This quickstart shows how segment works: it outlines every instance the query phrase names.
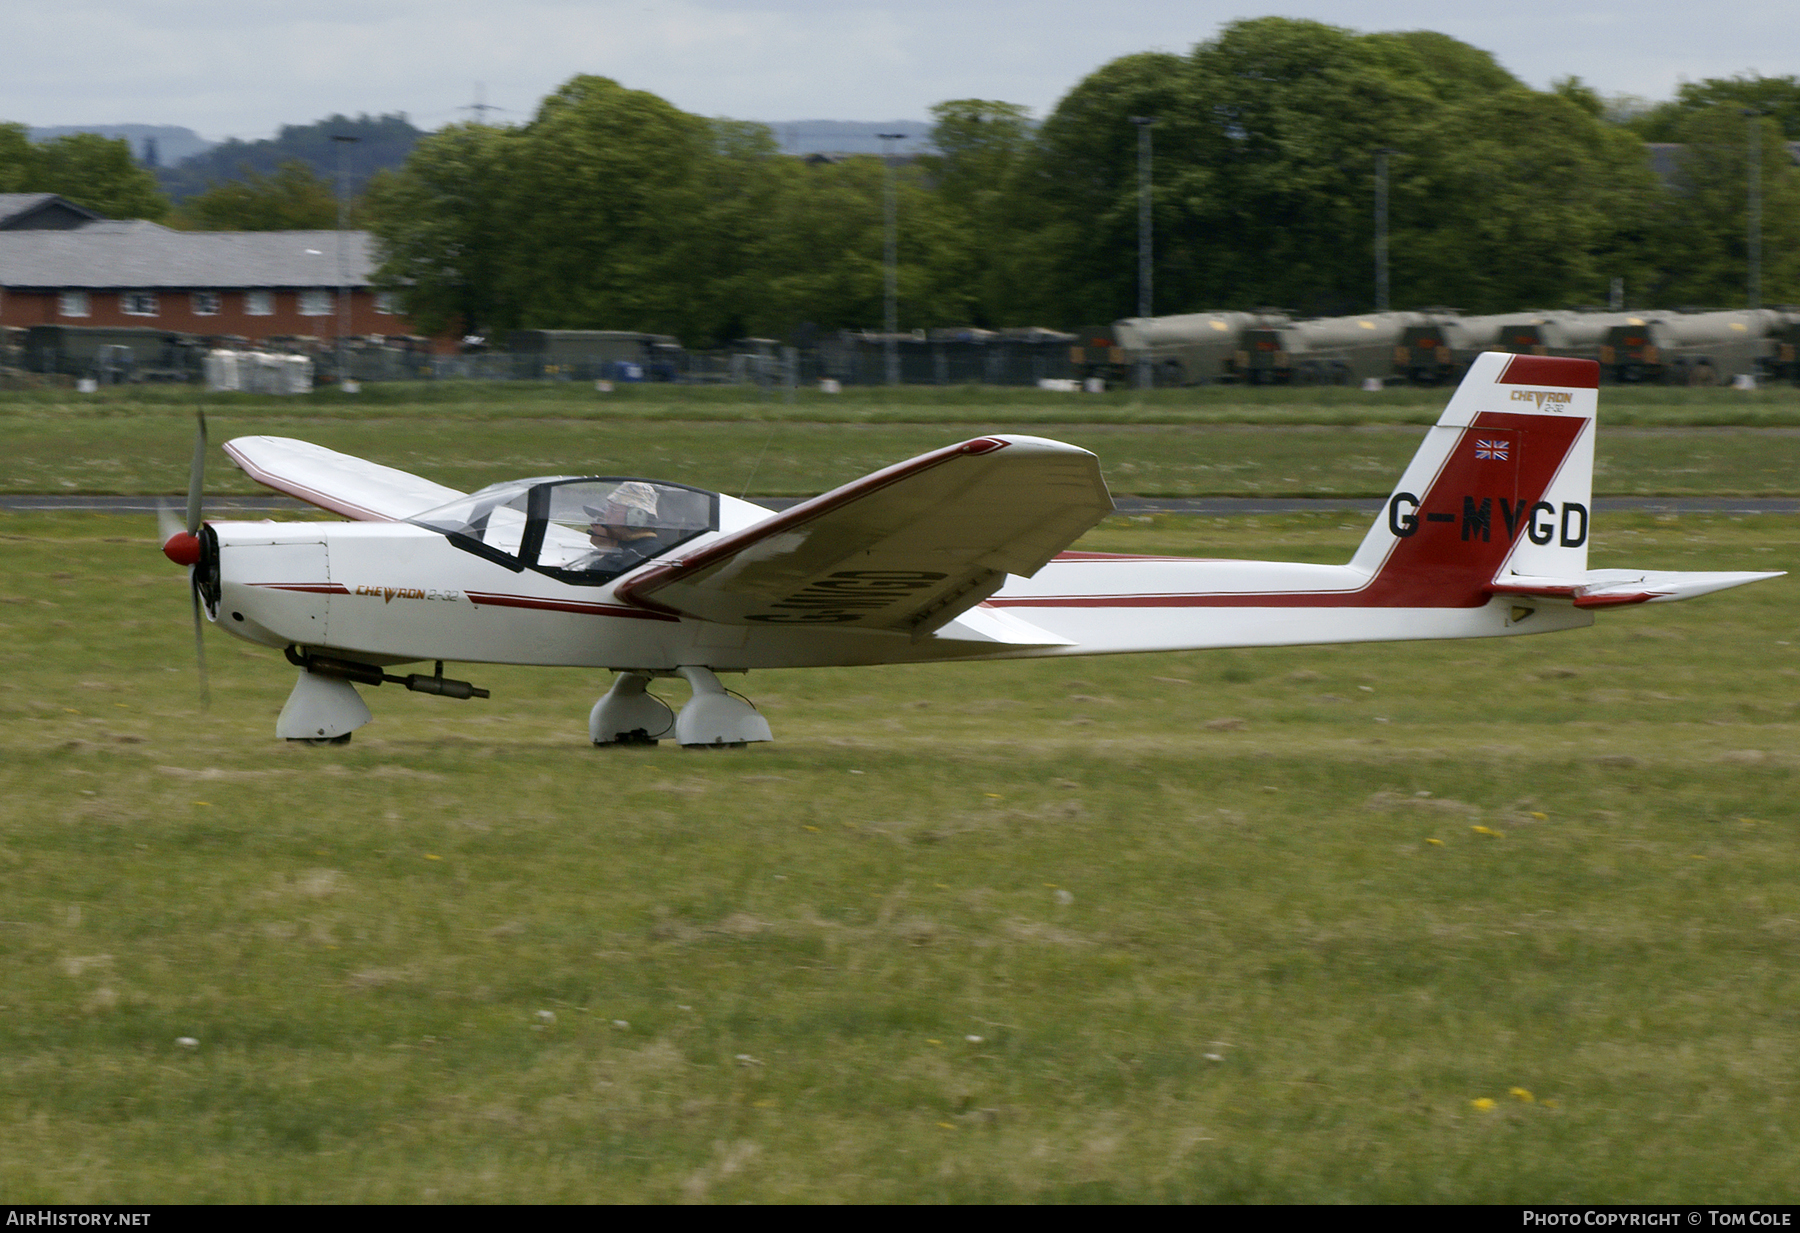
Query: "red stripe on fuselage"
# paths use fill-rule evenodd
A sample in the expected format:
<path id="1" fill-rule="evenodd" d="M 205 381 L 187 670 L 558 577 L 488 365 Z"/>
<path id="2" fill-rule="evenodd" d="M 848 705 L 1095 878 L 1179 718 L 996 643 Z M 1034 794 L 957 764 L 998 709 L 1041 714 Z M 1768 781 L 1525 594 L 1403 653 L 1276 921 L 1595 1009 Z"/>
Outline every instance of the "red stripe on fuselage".
<path id="1" fill-rule="evenodd" d="M 1077 551 L 1071 550 L 1058 553 L 1053 559 L 1054 561 L 1115 562 L 1170 561 L 1203 559 L 1175 556 L 1167 556 Z"/>
<path id="2" fill-rule="evenodd" d="M 567 601 L 493 593 L 473 592 L 464 592 L 473 604 L 534 610 L 564 612 L 576 614 L 669 622 L 678 622 L 677 617 L 633 607 L 589 601 Z"/>
<path id="3" fill-rule="evenodd" d="M 276 589 L 308 593 L 334 595 L 349 595 L 347 589 L 340 584 L 326 583 L 247 583 L 248 586 L 267 589 Z"/>
<path id="4" fill-rule="evenodd" d="M 473 604 L 632 619 L 676 622 L 679 618 L 632 607 L 593 601 L 568 601 L 482 592 L 463 592 Z M 350 595 L 343 585 L 331 583 L 248 583 L 251 587 L 330 595 Z"/>

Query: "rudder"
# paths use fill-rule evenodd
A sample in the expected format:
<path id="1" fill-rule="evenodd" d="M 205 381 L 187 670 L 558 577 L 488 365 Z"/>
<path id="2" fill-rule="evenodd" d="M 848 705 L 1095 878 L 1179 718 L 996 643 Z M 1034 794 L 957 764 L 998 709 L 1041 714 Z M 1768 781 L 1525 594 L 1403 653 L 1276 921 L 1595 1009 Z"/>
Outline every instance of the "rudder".
<path id="1" fill-rule="evenodd" d="M 1372 576 L 1371 586 L 1405 606 L 1475 606 L 1487 602 L 1489 583 L 1502 572 L 1570 577 L 1586 572 L 1599 366 L 1594 361 L 1488 352 L 1477 357 L 1435 426 L 1430 430 L 1350 565 Z"/>

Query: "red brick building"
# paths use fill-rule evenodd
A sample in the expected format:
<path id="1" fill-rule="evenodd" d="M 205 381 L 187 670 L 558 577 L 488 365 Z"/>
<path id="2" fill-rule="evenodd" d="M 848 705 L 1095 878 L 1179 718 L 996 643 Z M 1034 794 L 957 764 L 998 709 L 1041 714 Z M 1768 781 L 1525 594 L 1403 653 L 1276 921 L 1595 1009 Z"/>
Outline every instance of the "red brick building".
<path id="1" fill-rule="evenodd" d="M 328 343 L 339 335 L 339 287 L 348 288 L 349 308 L 344 335 L 411 335 L 412 322 L 398 312 L 392 292 L 378 292 L 370 285 L 376 263 L 370 234 L 361 231 L 183 232 L 145 221 L 92 220 L 73 226 L 33 226 L 29 220 L 49 214 L 37 195 L 0 195 L 0 325 L 145 326 L 200 335 L 240 336 L 254 342 L 273 336 L 311 336 Z M 6 220 L 24 213 L 23 226 L 7 227 Z M 438 346 L 452 351 L 454 340 L 444 339 Z"/>

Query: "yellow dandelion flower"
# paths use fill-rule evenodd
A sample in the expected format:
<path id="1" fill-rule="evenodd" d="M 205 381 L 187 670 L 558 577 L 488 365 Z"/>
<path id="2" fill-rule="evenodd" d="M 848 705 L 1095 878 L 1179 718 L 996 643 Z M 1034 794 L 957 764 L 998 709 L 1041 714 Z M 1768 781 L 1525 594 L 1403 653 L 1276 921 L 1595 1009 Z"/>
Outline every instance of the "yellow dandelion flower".
<path id="1" fill-rule="evenodd" d="M 1435 838 L 1427 838 L 1425 842 L 1430 845 L 1437 846 L 1445 846 L 1442 840 Z"/>
<path id="2" fill-rule="evenodd" d="M 431 861 L 438 861 L 443 860 L 441 856 L 434 854 L 426 853 L 424 859 Z"/>
<path id="3" fill-rule="evenodd" d="M 1476 1110 L 1480 1112 L 1487 1112 L 1492 1110 L 1496 1106 L 1496 1102 L 1491 1098 L 1482 1097 L 1471 1101 L 1471 1106 Z"/>
<path id="4" fill-rule="evenodd" d="M 1494 835 L 1494 831 L 1483 825 L 1476 825 L 1471 827 L 1472 831 L 1479 834 Z"/>
<path id="5" fill-rule="evenodd" d="M 1547 820 L 1547 813 L 1539 811 L 1532 811 L 1529 816 L 1538 821 L 1543 821 Z"/>
<path id="6" fill-rule="evenodd" d="M 1534 1103 L 1535 1098 L 1531 1092 L 1521 1087 L 1514 1086 L 1509 1091 L 1509 1095 L 1523 1103 Z"/>

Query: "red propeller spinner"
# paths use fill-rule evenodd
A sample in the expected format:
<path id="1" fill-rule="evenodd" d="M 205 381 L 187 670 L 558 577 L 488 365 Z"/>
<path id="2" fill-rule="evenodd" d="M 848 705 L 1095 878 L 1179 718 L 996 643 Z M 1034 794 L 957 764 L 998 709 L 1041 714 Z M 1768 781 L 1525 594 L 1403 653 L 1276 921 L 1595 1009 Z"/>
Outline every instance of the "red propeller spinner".
<path id="1" fill-rule="evenodd" d="M 201 560 L 201 540 L 197 535 L 181 530 L 168 537 L 162 547 L 163 553 L 175 564 L 183 566 L 194 566 Z"/>

